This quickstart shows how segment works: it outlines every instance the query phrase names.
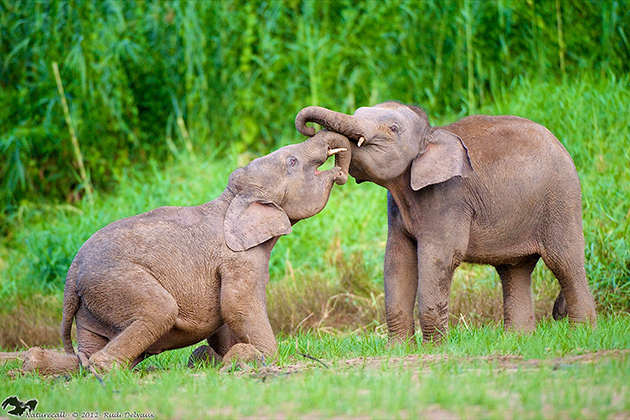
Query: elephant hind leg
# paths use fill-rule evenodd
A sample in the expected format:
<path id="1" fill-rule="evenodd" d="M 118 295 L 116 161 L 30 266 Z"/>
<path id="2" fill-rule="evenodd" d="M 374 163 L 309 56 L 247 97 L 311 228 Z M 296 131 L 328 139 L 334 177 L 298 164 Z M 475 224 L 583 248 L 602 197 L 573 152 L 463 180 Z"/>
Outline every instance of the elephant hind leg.
<path id="1" fill-rule="evenodd" d="M 503 294 L 504 318 L 504 326 L 506 330 L 530 332 L 535 330 L 535 317 L 533 305 L 531 297 L 531 274 L 537 263 L 540 257 L 537 255 L 533 255 L 514 265 L 500 265 L 495 267 L 501 279 Z"/>
<path id="2" fill-rule="evenodd" d="M 236 337 L 227 324 L 223 324 L 215 333 L 208 338 L 208 343 L 212 349 L 216 352 L 217 355 L 221 357 L 225 356 L 232 347 L 239 342 L 238 338 Z"/>
<path id="3" fill-rule="evenodd" d="M 153 350 L 145 354 L 148 348 L 172 328 L 177 318 L 178 312 L 178 306 L 173 296 L 159 284 L 153 281 L 143 281 L 144 293 L 149 297 L 140 302 L 129 299 L 119 303 L 129 309 L 125 315 L 134 321 L 119 334 L 110 341 L 106 346 L 89 357 L 89 362 L 99 370 L 109 371 L 115 363 L 132 367 L 143 359 L 146 355 L 157 354 Z M 138 284 L 144 279 L 136 278 L 136 283 Z M 120 297 L 121 301 L 126 299 Z"/>
<path id="4" fill-rule="evenodd" d="M 89 330 L 81 325 L 77 326 L 77 332 L 78 352 L 82 353 L 89 358 L 93 354 L 101 350 L 108 344 L 109 340 L 108 338 Z"/>
<path id="5" fill-rule="evenodd" d="M 577 259 L 570 259 L 560 254 L 556 253 L 547 252 L 543 257 L 544 262 L 558 280 L 561 287 L 561 291 L 556 300 L 554 305 L 553 312 L 554 319 L 560 319 L 567 315 L 571 322 L 589 322 L 594 325 L 596 319 L 596 315 L 594 301 L 588 286 L 583 260 Z"/>
<path id="6" fill-rule="evenodd" d="M 543 241 L 542 259 L 560 283 L 561 291 L 555 302 L 553 313 L 555 320 L 567 316 L 571 322 L 586 322 L 595 323 L 596 315 L 594 301 L 588 286 L 584 264 L 584 243 L 581 220 L 569 226 L 552 225 Z"/>
<path id="7" fill-rule="evenodd" d="M 80 361 L 77 355 L 64 354 L 53 350 L 45 349 L 38 347 L 33 347 L 24 353 L 24 362 L 21 370 L 28 372 L 37 372 L 42 375 L 64 375 L 73 373 L 79 370 Z"/>

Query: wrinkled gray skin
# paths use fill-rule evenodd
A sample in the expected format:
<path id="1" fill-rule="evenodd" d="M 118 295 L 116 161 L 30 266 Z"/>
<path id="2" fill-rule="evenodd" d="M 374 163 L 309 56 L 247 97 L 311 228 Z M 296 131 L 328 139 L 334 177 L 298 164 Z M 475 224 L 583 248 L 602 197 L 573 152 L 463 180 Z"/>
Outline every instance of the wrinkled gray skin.
<path id="1" fill-rule="evenodd" d="M 94 234 L 79 250 L 67 273 L 63 305 L 62 338 L 66 354 L 30 349 L 26 357 L 25 368 L 46 373 L 66 373 L 80 366 L 70 338 L 71 325 L 76 318 L 78 349 L 98 371 L 108 371 L 114 363 L 133 366 L 146 357 L 163 351 L 192 345 L 206 339 L 219 356 L 225 356 L 235 343 L 248 343 L 267 356 L 275 354 L 277 346 L 266 312 L 265 289 L 269 279 L 268 265 L 271 250 L 281 235 L 290 234 L 292 225 L 298 221 L 315 215 L 324 208 L 334 183 L 345 184 L 350 158 L 350 143 L 343 135 L 323 131 L 304 143 L 287 146 L 253 161 L 247 167 L 232 172 L 226 190 L 216 200 L 194 207 L 164 207 L 114 222 Z M 337 166 L 327 171 L 316 170 L 335 152 Z"/>
<path id="2" fill-rule="evenodd" d="M 523 118 L 512 116 L 471 116 L 444 127 L 431 127 L 425 113 L 419 108 L 394 102 L 386 102 L 375 106 L 358 108 L 353 117 L 318 107 L 307 107 L 296 116 L 296 128 L 304 135 L 311 136 L 315 131 L 305 123 L 314 122 L 345 135 L 353 141 L 350 174 L 359 181 L 371 181 L 388 189 L 388 233 L 384 269 L 387 323 L 392 339 L 406 340 L 414 334 L 413 308 L 417 297 L 421 329 L 425 340 L 438 339 L 447 330 L 449 292 L 454 269 L 463 262 L 494 265 L 501 277 L 504 301 L 504 324 L 507 329 L 530 331 L 536 327 L 530 291 L 531 274 L 540 256 L 559 281 L 562 289 L 554 307 L 554 318 L 568 315 L 571 321 L 594 323 L 596 318 L 593 299 L 585 277 L 580 184 L 572 159 L 562 145 L 545 127 Z"/>

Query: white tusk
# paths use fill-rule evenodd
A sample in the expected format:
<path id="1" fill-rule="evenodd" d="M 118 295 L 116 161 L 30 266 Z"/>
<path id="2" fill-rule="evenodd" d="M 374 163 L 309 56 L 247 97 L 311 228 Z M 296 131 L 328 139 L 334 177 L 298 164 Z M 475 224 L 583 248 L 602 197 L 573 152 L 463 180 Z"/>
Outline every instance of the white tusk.
<path id="1" fill-rule="evenodd" d="M 340 152 L 344 152 L 347 151 L 347 148 L 339 148 L 335 149 L 329 149 L 327 153 L 328 156 L 331 156 L 336 154 Z"/>
<path id="2" fill-rule="evenodd" d="M 362 147 L 360 146 L 364 143 L 365 139 L 362 135 L 358 141 L 358 142 L 357 146 L 360 147 Z"/>

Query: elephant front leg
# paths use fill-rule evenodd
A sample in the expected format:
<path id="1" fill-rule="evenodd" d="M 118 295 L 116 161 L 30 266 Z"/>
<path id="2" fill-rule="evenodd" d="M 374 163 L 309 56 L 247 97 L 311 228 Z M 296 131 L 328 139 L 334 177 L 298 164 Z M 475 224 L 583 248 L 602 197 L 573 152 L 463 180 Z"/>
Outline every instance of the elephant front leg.
<path id="1" fill-rule="evenodd" d="M 414 240 L 390 225 L 385 253 L 384 272 L 386 318 L 388 327 L 390 343 L 401 342 L 406 342 L 413 339 L 415 333 L 413 312 L 415 304 L 418 281 L 416 244 Z"/>
<path id="2" fill-rule="evenodd" d="M 424 341 L 440 342 L 447 332 L 448 326 L 448 306 L 453 272 L 457 265 L 453 257 L 454 253 L 445 253 L 445 248 L 437 245 L 419 245 L 418 250 L 418 295 L 419 317 Z"/>
<path id="3" fill-rule="evenodd" d="M 261 272 L 255 268 L 261 264 L 242 262 L 234 265 L 239 269 L 233 270 L 228 268 L 221 273 L 221 312 L 223 319 L 239 343 L 251 344 L 266 357 L 271 356 L 277 352 L 277 344 L 267 314 L 266 307 L 265 288 L 269 278 L 267 267 Z"/>

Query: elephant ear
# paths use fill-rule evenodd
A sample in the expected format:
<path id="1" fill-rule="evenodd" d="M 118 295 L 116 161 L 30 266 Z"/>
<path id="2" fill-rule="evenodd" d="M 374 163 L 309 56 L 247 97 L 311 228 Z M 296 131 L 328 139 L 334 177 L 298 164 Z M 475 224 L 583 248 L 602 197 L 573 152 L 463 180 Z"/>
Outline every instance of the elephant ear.
<path id="1" fill-rule="evenodd" d="M 413 160 L 411 168 L 411 188 L 416 191 L 427 186 L 443 182 L 456 176 L 467 177 L 472 171 L 472 166 L 467 149 L 460 137 L 448 131 L 441 129 L 435 129 L 431 134 L 431 138 L 424 152 L 420 154 Z"/>
<path id="2" fill-rule="evenodd" d="M 246 250 L 256 246 L 274 237 L 289 234 L 291 230 L 291 223 L 285 212 L 273 202 L 241 193 L 236 196 L 229 205 L 224 222 L 224 235 L 227 246 L 232 250 L 237 252 Z"/>

